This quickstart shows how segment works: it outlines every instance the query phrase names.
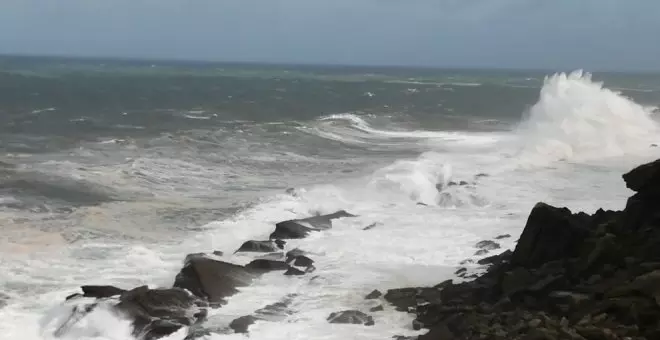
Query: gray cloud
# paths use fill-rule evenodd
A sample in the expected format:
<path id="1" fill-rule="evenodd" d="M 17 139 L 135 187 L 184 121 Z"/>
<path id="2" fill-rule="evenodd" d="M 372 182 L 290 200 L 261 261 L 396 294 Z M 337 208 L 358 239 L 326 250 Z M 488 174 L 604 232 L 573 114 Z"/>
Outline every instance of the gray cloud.
<path id="1" fill-rule="evenodd" d="M 66 0 L 4 0 L 0 8 L 0 53 L 54 54 L 286 62 L 370 64 L 393 64 L 476 67 L 594 68 L 645 68 L 660 69 L 660 47 L 655 36 L 660 30 L 660 21 L 654 17 L 660 12 L 660 0 L 409 0 Z"/>

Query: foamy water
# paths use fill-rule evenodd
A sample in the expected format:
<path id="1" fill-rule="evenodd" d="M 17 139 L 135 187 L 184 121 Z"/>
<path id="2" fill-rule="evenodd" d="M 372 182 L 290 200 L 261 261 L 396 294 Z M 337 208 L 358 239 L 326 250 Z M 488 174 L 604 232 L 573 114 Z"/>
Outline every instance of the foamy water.
<path id="1" fill-rule="evenodd" d="M 532 206 L 539 201 L 593 213 L 597 208 L 622 209 L 629 194 L 620 175 L 637 164 L 658 157 L 658 152 L 649 145 L 656 142 L 657 126 L 651 116 L 651 111 L 599 85 L 580 73 L 554 75 L 547 79 L 539 100 L 520 127 L 508 133 L 484 133 L 389 130 L 370 126 L 363 118 L 348 114 L 328 116 L 303 130 L 347 145 L 401 146 L 399 150 L 425 150 L 365 174 L 327 182 L 320 176 L 317 184 L 297 188 L 298 195 L 274 195 L 226 219 L 209 223 L 203 230 L 186 237 L 156 244 L 88 242 L 65 247 L 29 245 L 29 250 L 7 253 L 0 259 L 0 279 L 13 288 L 8 305 L 0 310 L 0 333 L 7 339 L 52 339 L 51 331 L 70 308 L 59 303 L 82 284 L 113 284 L 127 289 L 140 284 L 170 286 L 186 253 L 217 250 L 225 251 L 225 260 L 243 264 L 252 259 L 245 255 L 231 255 L 246 239 L 267 239 L 276 222 L 344 209 L 359 217 L 336 220 L 332 229 L 287 242 L 287 249 L 299 248 L 309 251 L 317 270 L 312 274 L 289 278 L 278 273 L 267 274 L 231 298 L 226 306 L 211 312 L 209 323 L 221 328 L 234 319 L 292 295 L 291 315 L 272 321 L 259 321 L 250 328 L 250 339 L 387 339 L 394 335 L 421 334 L 411 328 L 412 316 L 385 305 L 384 311 L 374 313 L 375 327 L 330 324 L 325 320 L 330 313 L 350 308 L 365 311 L 381 302 L 363 299 L 371 290 L 435 284 L 452 277 L 462 260 L 474 257 L 476 242 L 509 233 L 513 237 L 500 241 L 504 249 L 513 248 Z M 112 316 L 107 310 L 99 309 L 88 316 L 61 339 L 130 339 L 129 324 Z M 179 177 L 167 173 L 167 168 L 138 164 L 134 166 L 151 177 L 176 183 Z M 212 170 L 191 167 L 191 176 L 199 175 L 199 186 Z M 219 333 L 211 334 L 210 339 L 245 339 L 245 335 Z M 450 181 L 467 181 L 468 185 L 447 186 Z M 184 339 L 181 331 L 168 339 Z M 436 184 L 444 186 L 439 193 Z"/>

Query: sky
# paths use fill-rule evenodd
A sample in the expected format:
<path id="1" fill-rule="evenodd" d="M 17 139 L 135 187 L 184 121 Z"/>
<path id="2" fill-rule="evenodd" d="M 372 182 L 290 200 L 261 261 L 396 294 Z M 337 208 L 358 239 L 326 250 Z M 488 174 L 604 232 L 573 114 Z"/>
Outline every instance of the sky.
<path id="1" fill-rule="evenodd" d="M 660 1 L 656 0 L 1 0 L 0 5 L 0 54 L 60 55 L 257 62 L 331 64 L 434 66 L 441 67 L 482 67 L 555 69 L 660 70 Z"/>

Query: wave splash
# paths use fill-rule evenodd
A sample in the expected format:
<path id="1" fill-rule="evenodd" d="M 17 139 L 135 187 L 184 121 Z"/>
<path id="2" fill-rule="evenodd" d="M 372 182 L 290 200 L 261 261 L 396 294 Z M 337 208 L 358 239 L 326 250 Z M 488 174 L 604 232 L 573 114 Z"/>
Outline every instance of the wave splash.
<path id="1" fill-rule="evenodd" d="M 529 111 L 525 120 L 521 122 L 516 131 L 522 144 L 519 157 L 522 161 L 540 165 L 560 161 L 587 161 L 601 158 L 623 156 L 647 149 L 657 139 L 658 124 L 652 117 L 655 108 L 643 106 L 620 94 L 604 87 L 602 83 L 593 81 L 591 74 L 578 70 L 569 74 L 561 73 L 546 77 L 538 101 Z"/>

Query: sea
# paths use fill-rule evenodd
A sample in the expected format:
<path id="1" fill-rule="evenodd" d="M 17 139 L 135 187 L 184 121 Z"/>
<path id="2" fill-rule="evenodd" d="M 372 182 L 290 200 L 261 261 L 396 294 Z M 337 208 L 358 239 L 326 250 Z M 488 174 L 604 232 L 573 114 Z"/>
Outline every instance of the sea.
<path id="1" fill-rule="evenodd" d="M 379 339 L 424 334 L 411 328 L 412 315 L 385 305 L 383 311 L 373 312 L 375 326 L 329 324 L 326 319 L 331 312 L 352 309 L 368 311 L 383 301 L 363 299 L 371 290 L 432 285 L 455 277 L 454 272 L 463 265 L 476 274 L 483 268 L 463 260 L 477 259 L 475 243 L 509 233 L 511 237 L 496 241 L 503 247 L 488 254 L 514 248 L 531 208 L 539 201 L 590 213 L 598 209 L 622 209 L 631 193 L 620 176 L 637 165 L 660 157 L 657 108 L 660 104 L 660 74 L 566 70 L 536 71 L 254 64 L 7 56 L 0 58 L 0 337 L 7 340 L 56 339 L 51 332 L 68 312 L 62 301 L 85 284 L 115 285 L 122 288 L 171 286 L 188 253 L 223 251 L 223 260 L 244 265 L 255 256 L 233 253 L 246 239 L 265 240 L 279 221 L 347 210 L 358 217 L 335 220 L 332 229 L 287 243 L 287 249 L 301 248 L 315 261 L 315 272 L 297 278 L 269 272 L 228 300 L 228 304 L 211 312 L 207 324 L 215 328 L 207 339 L 312 340 Z M 91 313 L 58 339 L 132 340 L 129 322 L 101 309 Z M 254 323 L 248 336 L 226 330 L 231 320 L 285 299 L 289 304 L 287 314 Z M 166 339 L 183 340 L 185 330 Z"/>

